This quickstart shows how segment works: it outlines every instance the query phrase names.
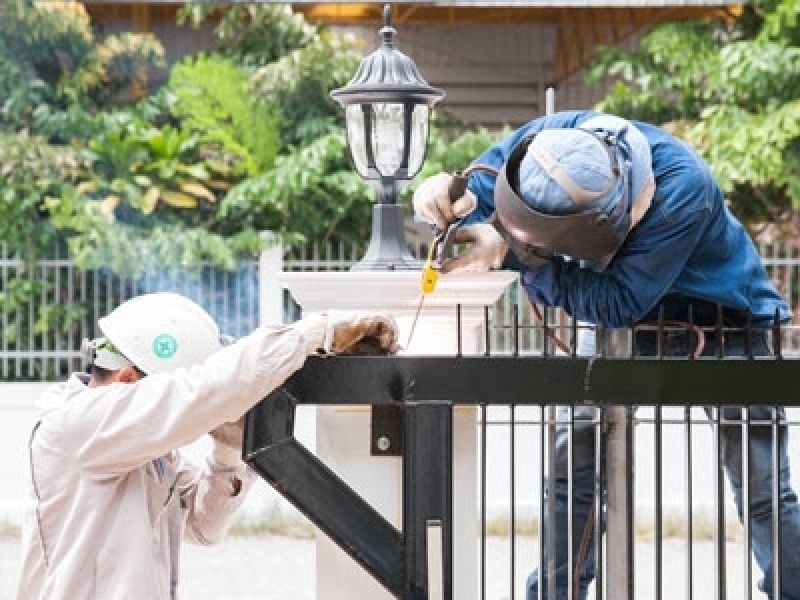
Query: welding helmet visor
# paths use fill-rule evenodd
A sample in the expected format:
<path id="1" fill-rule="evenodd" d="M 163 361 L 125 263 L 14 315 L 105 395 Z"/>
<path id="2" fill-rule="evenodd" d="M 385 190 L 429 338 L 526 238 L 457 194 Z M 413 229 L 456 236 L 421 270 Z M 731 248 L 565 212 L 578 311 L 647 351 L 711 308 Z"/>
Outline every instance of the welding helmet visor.
<path id="1" fill-rule="evenodd" d="M 629 123 L 616 117 L 599 117 L 588 122 L 598 120 L 600 125 L 623 125 L 616 128 L 586 127 L 571 129 L 546 129 L 523 138 L 515 147 L 499 173 L 494 195 L 495 209 L 492 222 L 519 260 L 531 268 L 538 268 L 553 255 L 557 254 L 584 261 L 597 270 L 605 269 L 624 241 L 635 220 L 641 218 L 642 211 L 631 211 L 634 199 L 649 207 L 653 189 L 649 145 L 640 132 L 635 131 L 638 156 L 634 160 L 630 146 L 625 141 Z M 650 183 L 633 195 L 631 171 L 637 161 L 644 172 L 642 181 Z"/>

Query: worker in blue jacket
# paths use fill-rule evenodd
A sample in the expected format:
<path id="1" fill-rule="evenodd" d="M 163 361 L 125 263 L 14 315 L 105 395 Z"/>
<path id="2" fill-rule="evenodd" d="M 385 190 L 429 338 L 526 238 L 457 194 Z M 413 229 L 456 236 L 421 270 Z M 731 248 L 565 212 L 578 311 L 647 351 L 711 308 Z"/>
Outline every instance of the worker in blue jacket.
<path id="1" fill-rule="evenodd" d="M 443 172 L 426 180 L 415 192 L 413 202 L 416 215 L 441 228 L 463 217 L 457 239 L 468 248 L 443 265 L 443 272 L 472 271 L 503 267 L 519 270 L 521 282 L 532 302 L 562 308 L 578 320 L 607 328 L 629 327 L 657 321 L 683 325 L 660 330 L 637 327 L 633 344 L 638 355 L 718 356 L 770 355 L 767 332 L 775 322 L 786 322 L 791 316 L 786 303 L 772 284 L 745 228 L 730 212 L 708 166 L 689 146 L 657 126 L 593 112 L 561 112 L 531 121 L 479 156 L 471 167 L 467 192 L 453 203 L 448 195 L 453 177 Z M 568 502 L 566 432 L 559 432 L 554 503 L 557 521 L 554 584 L 557 598 L 567 598 L 568 576 L 584 598 L 595 573 L 592 513 L 594 504 L 594 408 L 577 407 L 573 441 L 573 558 L 570 566 L 566 539 Z M 764 575 L 760 587 L 773 598 L 772 451 L 769 398 L 758 398 L 764 405 L 750 408 L 749 510 L 754 556 Z M 786 426 L 779 427 L 782 591 L 780 598 L 800 598 L 800 511 L 789 481 Z M 743 495 L 741 409 L 724 408 L 721 419 L 738 422 L 722 425 L 723 460 L 741 520 Z M 535 570 L 528 579 L 528 598 L 537 598 L 539 585 L 547 594 L 548 579 Z M 595 352 L 593 346 L 581 350 L 591 339 L 578 340 L 579 351 Z M 721 321 L 726 326 L 724 334 L 712 329 Z"/>

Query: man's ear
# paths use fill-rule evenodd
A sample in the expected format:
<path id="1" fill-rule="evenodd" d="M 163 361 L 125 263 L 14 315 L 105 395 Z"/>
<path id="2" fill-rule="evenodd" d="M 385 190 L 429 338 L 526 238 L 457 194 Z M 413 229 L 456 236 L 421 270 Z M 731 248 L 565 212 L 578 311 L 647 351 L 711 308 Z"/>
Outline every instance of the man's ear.
<path id="1" fill-rule="evenodd" d="M 131 366 L 126 366 L 120 369 L 116 372 L 114 377 L 115 381 L 122 383 L 134 383 L 138 381 L 142 377 L 138 370 L 134 366 L 130 365 Z"/>

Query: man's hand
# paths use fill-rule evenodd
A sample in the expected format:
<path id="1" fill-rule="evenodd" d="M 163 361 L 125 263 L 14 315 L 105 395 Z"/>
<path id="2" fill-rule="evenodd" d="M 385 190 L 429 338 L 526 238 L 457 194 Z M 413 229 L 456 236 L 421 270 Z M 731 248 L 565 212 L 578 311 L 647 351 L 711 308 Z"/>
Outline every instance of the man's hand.
<path id="1" fill-rule="evenodd" d="M 467 243 L 471 246 L 454 258 L 445 262 L 440 270 L 444 273 L 463 272 L 482 272 L 501 267 L 508 250 L 508 245 L 492 225 L 488 223 L 481 223 L 462 228 L 456 231 L 455 238 L 456 243 Z"/>
<path id="2" fill-rule="evenodd" d="M 413 207 L 416 215 L 440 229 L 445 229 L 448 225 L 472 212 L 478 204 L 475 196 L 470 190 L 466 190 L 465 194 L 452 202 L 450 198 L 449 191 L 454 177 L 447 173 L 440 173 L 427 179 L 418 187 L 413 196 Z"/>
<path id="3" fill-rule="evenodd" d="M 311 314 L 291 326 L 299 330 L 306 339 L 309 355 L 318 351 L 337 354 L 394 354 L 399 350 L 397 325 L 391 316 L 375 313 L 340 311 L 331 310 L 324 313 Z"/>
<path id="4" fill-rule="evenodd" d="M 232 467 L 239 466 L 241 462 L 244 416 L 243 416 L 235 422 L 228 422 L 220 425 L 209 433 L 213 441 L 212 456 L 215 461 L 223 465 Z"/>

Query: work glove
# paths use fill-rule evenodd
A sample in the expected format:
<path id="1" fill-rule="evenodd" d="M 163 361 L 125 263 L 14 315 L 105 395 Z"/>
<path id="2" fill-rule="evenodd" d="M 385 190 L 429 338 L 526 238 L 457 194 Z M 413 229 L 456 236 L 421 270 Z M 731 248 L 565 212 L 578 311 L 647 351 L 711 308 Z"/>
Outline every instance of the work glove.
<path id="1" fill-rule="evenodd" d="M 457 230 L 455 236 L 455 242 L 469 244 L 468 248 L 452 259 L 444 262 L 441 269 L 442 273 L 463 272 L 482 272 L 501 267 L 508 250 L 508 245 L 493 226 L 487 222 L 464 227 Z"/>
<path id="2" fill-rule="evenodd" d="M 241 465 L 242 445 L 243 436 L 244 416 L 234 422 L 227 422 L 220 425 L 209 433 L 213 441 L 212 454 L 213 459 L 218 463 L 225 466 L 234 467 Z"/>
<path id="3" fill-rule="evenodd" d="M 445 229 L 449 224 L 464 217 L 473 211 L 477 205 L 477 200 L 474 194 L 468 189 L 461 197 L 451 202 L 449 194 L 450 187 L 454 177 L 447 173 L 440 173 L 427 179 L 418 187 L 413 196 L 413 205 L 414 211 L 417 216 L 441 229 Z"/>
<path id="4" fill-rule="evenodd" d="M 397 326 L 393 318 L 387 315 L 363 312 L 330 310 L 322 313 L 312 313 L 291 326 L 300 332 L 306 340 L 308 354 L 320 353 L 347 354 L 392 354 L 397 352 L 400 348 L 397 342 L 398 336 Z"/>

